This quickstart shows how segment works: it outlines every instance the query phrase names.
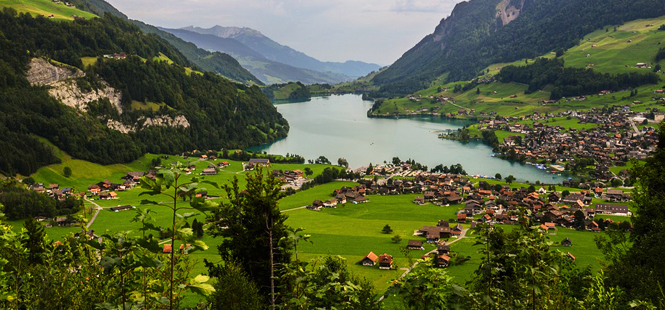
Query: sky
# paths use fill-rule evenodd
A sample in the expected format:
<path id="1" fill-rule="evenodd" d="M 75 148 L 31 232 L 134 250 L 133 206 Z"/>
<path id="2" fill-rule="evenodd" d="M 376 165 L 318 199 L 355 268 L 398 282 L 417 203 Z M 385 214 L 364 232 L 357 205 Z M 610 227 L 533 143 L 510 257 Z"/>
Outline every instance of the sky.
<path id="1" fill-rule="evenodd" d="M 208 28 L 216 25 L 225 26 L 247 27 L 255 29 L 279 43 L 290 47 L 323 61 L 336 61 L 357 60 L 385 65 L 391 64 L 428 34 L 432 33 L 441 20 L 449 15 L 455 4 L 462 0 L 139 0 L 106 0 L 132 19 L 136 19 L 152 25 L 170 28 L 193 26 Z"/>

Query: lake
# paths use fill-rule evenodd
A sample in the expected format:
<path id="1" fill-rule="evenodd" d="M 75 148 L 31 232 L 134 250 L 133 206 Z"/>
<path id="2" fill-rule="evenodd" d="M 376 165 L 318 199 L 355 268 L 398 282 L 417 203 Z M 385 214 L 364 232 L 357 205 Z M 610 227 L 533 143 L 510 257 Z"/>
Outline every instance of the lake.
<path id="1" fill-rule="evenodd" d="M 447 166 L 460 163 L 469 174 L 487 175 L 492 176 L 499 172 L 502 176 L 514 175 L 518 180 L 539 181 L 547 183 L 560 183 L 565 177 L 557 177 L 531 166 L 491 157 L 492 149 L 480 142 L 462 143 L 455 141 L 438 139 L 438 133 L 449 129 L 456 130 L 471 122 L 467 121 L 442 119 L 438 117 L 426 117 L 391 119 L 369 118 L 365 115 L 374 102 L 362 100 L 361 96 L 348 94 L 313 98 L 308 102 L 276 103 L 277 110 L 288 120 L 290 127 L 288 137 L 270 144 L 249 148 L 253 151 L 265 151 L 271 154 L 297 154 L 309 159 L 315 159 L 323 155 L 335 165 L 339 157 L 346 158 L 352 168 L 390 161 L 396 156 L 403 160 L 412 159 L 431 168 L 439 164 Z"/>

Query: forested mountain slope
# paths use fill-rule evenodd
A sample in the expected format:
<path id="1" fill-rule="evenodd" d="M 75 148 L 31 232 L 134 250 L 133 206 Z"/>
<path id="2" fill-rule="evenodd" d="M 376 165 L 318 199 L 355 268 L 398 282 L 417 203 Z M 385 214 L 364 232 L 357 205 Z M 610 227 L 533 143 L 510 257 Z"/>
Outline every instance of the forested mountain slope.
<path id="1" fill-rule="evenodd" d="M 447 72 L 449 81 L 471 79 L 491 63 L 509 62 L 525 58 L 532 58 L 557 49 L 565 49 L 574 46 L 584 35 L 608 25 L 618 25 L 634 19 L 655 17 L 665 15 L 665 0 L 472 0 L 457 5 L 450 16 L 442 20 L 433 33 L 427 36 L 385 71 L 377 75 L 372 81 L 382 88 L 375 96 L 387 96 L 405 94 L 427 87 L 431 81 Z"/>
<path id="2" fill-rule="evenodd" d="M 110 14 L 89 20 L 59 21 L 17 13 L 10 9 L 4 9 L 0 16 L 0 129 L 7 139 L 0 140 L 0 172 L 4 174 L 30 174 L 43 165 L 58 161 L 36 137 L 43 137 L 74 157 L 105 164 L 132 161 L 146 152 L 177 153 L 194 148 L 211 149 L 242 147 L 269 142 L 287 134 L 287 123 L 258 88 L 233 83 L 213 73 L 188 74 L 184 67 L 192 65 L 183 54 L 154 34 L 145 34 L 137 26 Z M 52 64 L 78 73 L 66 79 L 55 79 L 67 87 L 27 82 L 27 73 L 34 58 L 50 59 Z M 78 105 L 79 109 L 66 106 L 50 95 L 50 91 L 58 87 L 76 90 L 87 95 L 109 87 L 120 93 L 119 106 L 112 104 L 110 98 L 87 101 L 83 97 Z M 114 57 L 107 56 L 122 53 L 127 55 Z"/>

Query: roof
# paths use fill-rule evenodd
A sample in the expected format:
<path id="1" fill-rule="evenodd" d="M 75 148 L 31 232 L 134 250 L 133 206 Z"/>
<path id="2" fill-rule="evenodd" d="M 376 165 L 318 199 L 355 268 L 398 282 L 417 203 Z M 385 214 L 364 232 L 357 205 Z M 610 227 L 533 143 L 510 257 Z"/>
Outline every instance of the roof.
<path id="1" fill-rule="evenodd" d="M 385 253 L 379 256 L 379 262 L 382 263 L 387 263 L 392 264 L 393 260 L 393 258 L 392 256 Z"/>
<path id="2" fill-rule="evenodd" d="M 423 241 L 413 240 L 409 240 L 408 242 L 408 246 L 416 246 L 421 247 L 423 243 Z"/>
<path id="3" fill-rule="evenodd" d="M 255 164 L 259 163 L 257 164 L 267 164 L 269 163 L 269 159 L 251 159 L 250 158 L 249 163 Z"/>
<path id="4" fill-rule="evenodd" d="M 172 245 L 170 244 L 164 244 L 163 247 L 163 253 L 171 253 L 172 251 Z"/>
<path id="5" fill-rule="evenodd" d="M 366 255 L 363 259 L 363 260 L 365 259 L 369 259 L 374 262 L 376 262 L 378 260 L 378 256 L 375 253 L 371 252 L 370 253 Z"/>

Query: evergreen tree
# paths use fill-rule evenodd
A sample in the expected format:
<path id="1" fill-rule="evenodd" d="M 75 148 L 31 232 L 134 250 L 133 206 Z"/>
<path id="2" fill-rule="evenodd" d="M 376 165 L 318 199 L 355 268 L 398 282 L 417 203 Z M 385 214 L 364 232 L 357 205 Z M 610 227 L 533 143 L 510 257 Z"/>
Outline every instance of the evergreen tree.
<path id="1" fill-rule="evenodd" d="M 42 254 L 45 250 L 45 230 L 43 226 L 32 217 L 30 217 L 24 222 L 24 227 L 26 230 L 25 234 L 23 235 L 22 242 L 27 250 L 28 254 L 28 261 L 32 264 L 40 264 L 42 261 Z"/>

